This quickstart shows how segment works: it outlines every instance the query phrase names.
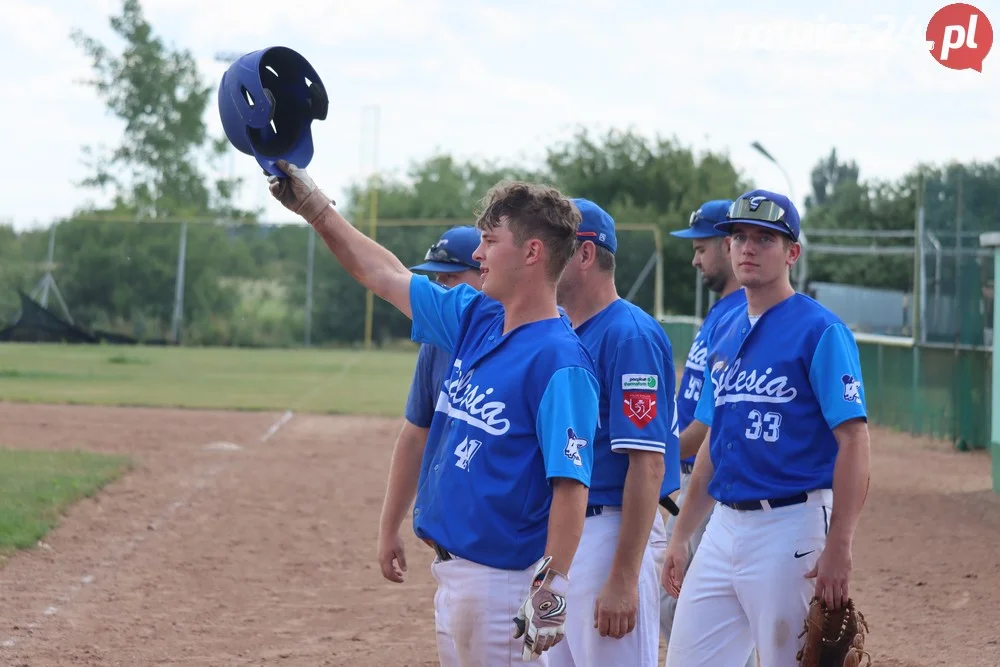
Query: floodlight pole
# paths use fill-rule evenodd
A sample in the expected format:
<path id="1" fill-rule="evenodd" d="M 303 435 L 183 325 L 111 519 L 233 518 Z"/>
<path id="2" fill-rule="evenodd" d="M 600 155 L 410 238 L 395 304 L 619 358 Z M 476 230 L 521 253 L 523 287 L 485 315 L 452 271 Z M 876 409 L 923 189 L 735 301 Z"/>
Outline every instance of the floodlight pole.
<path id="1" fill-rule="evenodd" d="M 797 290 L 801 292 L 805 289 L 808 271 L 807 256 L 807 241 L 805 232 L 800 229 L 799 241 L 802 248 L 802 252 L 799 262 L 800 268 L 797 279 Z M 759 141 L 753 141 L 750 146 L 779 168 L 786 181 L 788 189 L 788 196 L 793 202 L 795 201 L 794 190 L 791 179 L 785 169 L 762 145 Z"/>

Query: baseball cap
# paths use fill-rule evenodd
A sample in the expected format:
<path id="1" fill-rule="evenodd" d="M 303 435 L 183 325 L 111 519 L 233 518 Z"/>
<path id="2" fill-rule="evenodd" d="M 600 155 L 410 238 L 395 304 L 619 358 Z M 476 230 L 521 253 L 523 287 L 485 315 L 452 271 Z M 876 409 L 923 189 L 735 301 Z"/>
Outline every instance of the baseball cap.
<path id="1" fill-rule="evenodd" d="M 679 238 L 696 239 L 716 237 L 725 237 L 727 233 L 716 229 L 715 225 L 726 220 L 727 213 L 733 202 L 727 199 L 713 200 L 705 202 L 695 211 L 691 213 L 687 229 L 670 232 L 671 235 Z"/>
<path id="2" fill-rule="evenodd" d="M 617 251 L 617 242 L 614 219 L 603 209 L 590 200 L 579 198 L 575 198 L 571 200 L 581 213 L 582 219 L 577 232 L 577 238 L 581 240 L 589 240 L 609 250 L 613 255 Z"/>
<path id="3" fill-rule="evenodd" d="M 473 254 L 480 243 L 480 231 L 474 227 L 468 226 L 456 226 L 445 231 L 435 244 L 427 250 L 422 264 L 410 267 L 410 271 L 423 271 L 437 273 L 455 273 L 470 270 L 476 270 L 480 269 L 480 262 L 473 260 Z"/>
<path id="4" fill-rule="evenodd" d="M 716 224 L 715 228 L 730 234 L 733 225 L 739 223 L 758 226 L 774 230 L 790 236 L 794 240 L 798 240 L 800 229 L 800 218 L 796 208 L 787 196 L 761 189 L 755 189 L 740 196 L 731 206 L 724 221 Z"/>

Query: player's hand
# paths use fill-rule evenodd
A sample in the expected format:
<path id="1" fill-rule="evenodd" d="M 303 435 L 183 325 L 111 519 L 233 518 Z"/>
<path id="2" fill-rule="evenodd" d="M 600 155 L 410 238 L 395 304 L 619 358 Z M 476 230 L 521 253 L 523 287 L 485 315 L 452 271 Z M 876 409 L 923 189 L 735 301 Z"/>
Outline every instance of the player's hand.
<path id="1" fill-rule="evenodd" d="M 668 594 L 675 598 L 679 598 L 680 591 L 683 579 L 686 573 L 690 557 L 689 547 L 687 541 L 681 542 L 672 538 L 667 548 L 661 575 L 661 584 Z"/>
<path id="2" fill-rule="evenodd" d="M 602 637 L 621 638 L 635 629 L 637 617 L 638 603 L 638 581 L 628 581 L 613 572 L 608 579 L 595 603 L 594 614 L 594 626 L 599 632 Z"/>
<path id="3" fill-rule="evenodd" d="M 397 583 L 401 583 L 405 580 L 403 574 L 407 569 L 403 543 L 398 532 L 387 535 L 380 533 L 377 546 L 377 556 L 382 575 L 385 579 Z"/>
<path id="4" fill-rule="evenodd" d="M 849 598 L 849 581 L 853 566 L 850 544 L 829 541 L 812 568 L 804 577 L 816 579 L 814 593 L 817 598 L 825 601 L 828 607 L 839 609 Z"/>
<path id="5" fill-rule="evenodd" d="M 566 597 L 568 586 L 568 577 L 548 567 L 551 557 L 546 556 L 539 562 L 527 597 L 513 620 L 515 625 L 514 638 L 524 637 L 524 645 L 522 651 L 522 659 L 526 662 L 539 658 L 543 652 L 559 643 L 564 638 L 567 606 Z"/>
<path id="6" fill-rule="evenodd" d="M 316 184 L 306 171 L 284 160 L 279 160 L 275 163 L 287 176 L 282 178 L 272 175 L 268 177 L 269 189 L 273 197 L 289 210 L 297 214 L 310 223 L 324 211 L 333 202 L 318 188 Z"/>

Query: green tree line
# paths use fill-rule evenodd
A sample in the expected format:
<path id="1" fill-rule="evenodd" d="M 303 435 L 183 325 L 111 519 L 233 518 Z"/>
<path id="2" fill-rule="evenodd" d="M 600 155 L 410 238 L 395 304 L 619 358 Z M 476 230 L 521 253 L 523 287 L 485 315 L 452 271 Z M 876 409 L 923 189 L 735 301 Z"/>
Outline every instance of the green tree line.
<path id="1" fill-rule="evenodd" d="M 124 127 L 119 145 L 110 149 L 83 147 L 92 174 L 79 185 L 113 195 L 110 208 L 83 207 L 58 224 L 53 275 L 76 322 L 90 328 L 114 330 L 148 340 L 168 338 L 173 310 L 181 219 L 218 220 L 188 225 L 181 343 L 208 345 L 296 345 L 304 339 L 308 228 L 301 225 L 270 226 L 259 222 L 260 211 L 238 209 L 235 194 L 247 184 L 207 176 L 209 167 L 229 150 L 225 137 L 210 137 L 204 119 L 214 111 L 214 84 L 204 83 L 191 52 L 170 48 L 157 37 L 138 0 L 126 0 L 109 23 L 124 45 L 119 53 L 78 31 L 69 36 L 91 62 L 95 76 L 89 82 Z M 663 235 L 663 305 L 668 313 L 693 315 L 696 290 L 690 243 L 666 234 L 686 225 L 690 212 L 705 200 L 734 197 L 754 186 L 726 155 L 684 145 L 672 138 L 648 137 L 631 130 L 614 130 L 599 136 L 582 129 L 573 138 L 549 146 L 540 165 L 461 161 L 442 153 L 412 164 L 404 175 L 382 177 L 377 186 L 378 239 L 408 264 L 417 263 L 443 226 L 391 227 L 389 221 L 403 219 L 472 223 L 482 194 L 500 179 L 522 179 L 553 184 L 569 196 L 587 197 L 607 209 L 619 223 L 652 223 Z M 857 163 L 840 158 L 835 149 L 815 162 L 803 217 L 803 230 L 913 230 L 918 201 L 925 203 L 927 227 L 946 240 L 971 232 L 1000 229 L 1000 159 L 983 164 L 918 165 L 897 180 L 864 179 Z M 348 344 L 363 339 L 365 292 L 342 271 L 323 244 L 316 242 L 311 339 L 316 344 Z M 19 231 L 0 225 L 0 320 L 10 321 L 18 311 L 17 290 L 30 291 L 43 275 L 49 230 Z M 808 279 L 909 291 L 914 283 L 912 256 L 852 256 L 810 253 Z M 617 281 L 623 296 L 636 282 L 654 251 L 653 236 L 647 231 L 621 231 Z M 408 337 L 409 322 L 387 304 L 376 298 L 372 330 L 379 342 Z M 367 232 L 372 194 L 365 183 L 353 185 L 341 207 L 349 219 Z M 946 266 L 954 283 L 981 281 L 976 265 L 953 261 Z M 653 312 L 653 273 L 639 283 L 633 301 Z M 872 240 L 859 237 L 833 240 L 810 237 L 810 242 L 871 245 Z M 878 241 L 881 246 L 914 244 L 912 239 Z"/>

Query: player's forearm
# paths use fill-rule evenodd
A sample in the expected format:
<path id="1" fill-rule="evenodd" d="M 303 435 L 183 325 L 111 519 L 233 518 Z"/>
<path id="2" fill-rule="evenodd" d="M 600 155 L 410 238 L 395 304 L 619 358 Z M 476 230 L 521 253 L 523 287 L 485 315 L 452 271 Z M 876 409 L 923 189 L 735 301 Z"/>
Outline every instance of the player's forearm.
<path id="1" fill-rule="evenodd" d="M 697 454 L 708 431 L 708 426 L 697 420 L 692 420 L 690 424 L 681 432 L 679 437 L 680 445 L 680 458 L 683 460 L 691 457 Z"/>
<path id="2" fill-rule="evenodd" d="M 870 440 L 866 424 L 862 420 L 839 426 L 835 433 L 838 441 L 839 449 L 834 469 L 833 488 L 833 504 L 827 540 L 848 547 L 852 545 L 856 528 L 867 492 L 870 475 Z"/>
<path id="3" fill-rule="evenodd" d="M 637 584 L 646 547 L 657 508 L 665 468 L 663 453 L 634 450 L 628 453 L 629 463 L 624 485 L 621 523 L 616 551 L 609 577 L 617 578 L 622 582 L 632 586 Z"/>
<path id="4" fill-rule="evenodd" d="M 397 439 L 391 460 L 385 497 L 380 520 L 380 531 L 386 534 L 393 534 L 398 531 L 405 515 L 416 495 L 421 461 L 426 441 L 427 431 L 406 422 Z"/>
<path id="5" fill-rule="evenodd" d="M 675 523 L 671 541 L 677 540 L 683 543 L 687 543 L 704 520 L 714 505 L 715 501 L 708 493 L 708 484 L 714 473 L 714 467 L 711 460 L 708 441 L 706 439 L 697 454 L 688 489 L 686 492 L 683 505 Z"/>
<path id="6" fill-rule="evenodd" d="M 553 557 L 549 567 L 567 575 L 576 552 L 583 530 L 589 491 L 587 487 L 578 481 L 568 478 L 553 478 L 553 496 L 550 508 L 547 540 L 544 554 Z"/>
<path id="7" fill-rule="evenodd" d="M 409 277 L 410 272 L 394 254 L 364 234 L 343 218 L 335 208 L 329 206 L 311 224 L 344 269 L 361 285 L 397 307 L 407 316 L 411 316 L 408 299 L 402 304 L 393 288 L 397 288 L 401 277 Z"/>

